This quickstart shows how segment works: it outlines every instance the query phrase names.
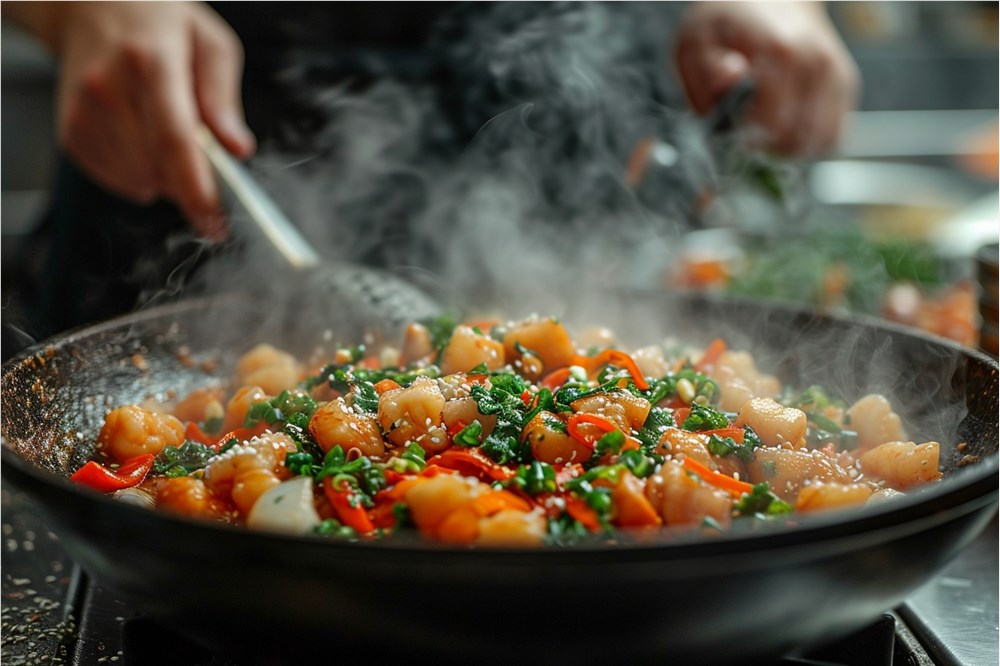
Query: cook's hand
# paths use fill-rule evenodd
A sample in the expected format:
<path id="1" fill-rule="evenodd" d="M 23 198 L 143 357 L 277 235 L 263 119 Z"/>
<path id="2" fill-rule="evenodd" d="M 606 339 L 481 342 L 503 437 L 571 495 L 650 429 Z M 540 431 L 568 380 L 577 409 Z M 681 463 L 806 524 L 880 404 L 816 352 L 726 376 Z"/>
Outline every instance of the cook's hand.
<path id="1" fill-rule="evenodd" d="M 255 138 L 246 126 L 240 96 L 243 53 L 238 37 L 219 16 L 201 4 L 184 2 L 87 3 L 60 3 L 38 34 L 50 44 L 61 60 L 57 116 L 59 142 L 78 164 L 98 182 L 127 199 L 144 204 L 162 197 L 176 202 L 197 232 L 213 239 L 225 234 L 217 188 L 209 164 L 196 141 L 196 129 L 204 122 L 227 149 L 240 158 L 248 157 L 255 149 Z"/>
<path id="2" fill-rule="evenodd" d="M 787 155 L 811 155 L 831 149 L 838 140 L 845 114 L 855 106 L 860 76 L 853 61 L 825 13 L 821 2 L 750 3 L 746 2 L 702 2 L 692 5 L 679 26 L 676 47 L 677 66 L 690 101 L 696 111 L 705 113 L 728 88 L 749 75 L 755 82 L 755 94 L 745 116 L 752 140 L 765 148 Z"/>

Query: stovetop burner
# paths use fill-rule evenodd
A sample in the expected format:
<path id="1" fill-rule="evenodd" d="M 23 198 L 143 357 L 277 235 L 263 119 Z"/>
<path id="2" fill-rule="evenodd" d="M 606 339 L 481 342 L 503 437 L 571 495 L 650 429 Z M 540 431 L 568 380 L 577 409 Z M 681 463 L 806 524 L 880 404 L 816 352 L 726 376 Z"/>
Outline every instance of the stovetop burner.
<path id="1" fill-rule="evenodd" d="M 71 561 L 25 497 L 3 489 L 3 532 L 2 633 L 0 639 L 3 664 L 115 664 L 143 666 L 247 666 L 209 651 L 140 614 L 83 574 Z M 982 535 L 936 578 L 915 592 L 901 606 L 854 634 L 815 651 L 778 660 L 774 666 L 958 666 L 998 663 L 998 526 L 996 517 Z M 338 659 L 350 658 L 349 646 L 337 645 Z M 370 648 L 364 658 L 371 659 Z"/>

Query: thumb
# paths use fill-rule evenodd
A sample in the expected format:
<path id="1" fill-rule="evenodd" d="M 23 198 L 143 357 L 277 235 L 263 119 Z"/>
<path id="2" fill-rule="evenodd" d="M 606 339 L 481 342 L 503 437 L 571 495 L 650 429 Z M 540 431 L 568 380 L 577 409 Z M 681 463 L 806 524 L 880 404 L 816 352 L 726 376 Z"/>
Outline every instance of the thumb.
<path id="1" fill-rule="evenodd" d="M 684 84 L 693 108 L 700 113 L 706 113 L 721 95 L 739 81 L 748 75 L 750 67 L 748 59 L 741 52 L 718 45 L 710 45 L 702 43 L 698 48 L 685 48 L 679 54 L 679 64 Z"/>

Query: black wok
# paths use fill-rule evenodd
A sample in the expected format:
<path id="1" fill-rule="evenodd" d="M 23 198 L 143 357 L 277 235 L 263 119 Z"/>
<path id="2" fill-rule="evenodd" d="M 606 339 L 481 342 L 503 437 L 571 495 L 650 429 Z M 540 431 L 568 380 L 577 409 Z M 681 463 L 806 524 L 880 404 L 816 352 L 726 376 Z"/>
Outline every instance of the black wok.
<path id="1" fill-rule="evenodd" d="M 410 541 L 358 544 L 257 533 L 149 512 L 81 489 L 64 479 L 87 458 L 106 409 L 172 390 L 180 392 L 227 377 L 234 358 L 258 339 L 293 342 L 305 348 L 332 336 L 294 316 L 271 317 L 265 323 L 242 298 L 191 302 L 144 312 L 54 339 L 5 363 L 2 380 L 3 479 L 35 497 L 69 552 L 97 581 L 152 617 L 216 649 L 280 662 L 296 652 L 335 656 L 356 645 L 377 662 L 403 654 L 483 661 L 574 662 L 613 659 L 695 662 L 739 660 L 783 654 L 834 639 L 871 622 L 939 570 L 981 531 L 995 512 L 998 489 L 998 371 L 996 362 L 977 352 L 906 329 L 866 319 L 825 317 L 783 306 L 629 292 L 608 301 L 597 318 L 567 310 L 562 317 L 601 323 L 650 343 L 667 333 L 700 345 L 721 333 L 734 347 L 755 348 L 759 364 L 795 384 L 821 383 L 849 400 L 873 389 L 890 394 L 915 440 L 941 440 L 944 482 L 890 504 L 801 519 L 798 525 L 710 538 L 694 537 L 612 546 L 530 550 L 474 550 L 428 546 Z"/>

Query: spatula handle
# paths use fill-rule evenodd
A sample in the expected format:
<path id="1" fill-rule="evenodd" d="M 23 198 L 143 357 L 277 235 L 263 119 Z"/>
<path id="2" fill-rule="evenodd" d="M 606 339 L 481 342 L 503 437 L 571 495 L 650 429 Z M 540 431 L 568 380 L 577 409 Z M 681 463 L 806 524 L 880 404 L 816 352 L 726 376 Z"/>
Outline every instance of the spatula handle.
<path id="1" fill-rule="evenodd" d="M 208 128 L 201 126 L 198 132 L 198 139 L 216 174 L 221 186 L 231 194 L 234 201 L 287 261 L 295 269 L 313 268 L 319 264 L 319 256 L 245 167 L 220 145 Z"/>

